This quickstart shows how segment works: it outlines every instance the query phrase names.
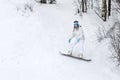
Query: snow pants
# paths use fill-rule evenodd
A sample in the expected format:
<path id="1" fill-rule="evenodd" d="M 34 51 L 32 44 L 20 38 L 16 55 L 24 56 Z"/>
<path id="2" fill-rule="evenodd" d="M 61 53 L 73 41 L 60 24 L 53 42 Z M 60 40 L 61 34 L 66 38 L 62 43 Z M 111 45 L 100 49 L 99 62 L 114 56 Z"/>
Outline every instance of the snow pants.
<path id="1" fill-rule="evenodd" d="M 84 50 L 84 40 L 79 39 L 81 40 L 79 42 L 78 43 L 76 38 L 73 38 L 70 43 L 69 46 L 69 51 L 73 51 L 74 48 L 77 47 L 79 48 L 79 52 L 77 53 L 83 54 Z"/>

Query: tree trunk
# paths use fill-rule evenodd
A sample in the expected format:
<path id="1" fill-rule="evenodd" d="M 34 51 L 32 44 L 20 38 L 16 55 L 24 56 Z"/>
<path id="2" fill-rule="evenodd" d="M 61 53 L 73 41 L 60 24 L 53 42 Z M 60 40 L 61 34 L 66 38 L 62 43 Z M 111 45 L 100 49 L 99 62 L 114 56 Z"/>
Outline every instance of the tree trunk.
<path id="1" fill-rule="evenodd" d="M 87 0 L 82 0 L 82 10 L 83 14 L 85 12 L 87 12 Z"/>
<path id="2" fill-rule="evenodd" d="M 45 0 L 41 0 L 40 3 L 47 3 L 47 1 Z"/>
<path id="3" fill-rule="evenodd" d="M 112 15 L 111 14 L 111 0 L 108 0 L 108 16 Z"/>
<path id="4" fill-rule="evenodd" d="M 102 0 L 102 13 L 103 21 L 107 21 L 106 20 L 107 8 L 106 1 L 107 0 Z"/>
<path id="5" fill-rule="evenodd" d="M 84 0 L 82 0 L 82 11 L 84 14 Z"/>
<path id="6" fill-rule="evenodd" d="M 93 10 L 93 0 L 91 0 L 91 7 Z"/>
<path id="7" fill-rule="evenodd" d="M 87 0 L 84 0 L 84 4 L 85 10 L 83 11 L 87 12 Z"/>
<path id="8" fill-rule="evenodd" d="M 57 0 L 50 0 L 50 4 L 54 4 L 56 1 Z"/>

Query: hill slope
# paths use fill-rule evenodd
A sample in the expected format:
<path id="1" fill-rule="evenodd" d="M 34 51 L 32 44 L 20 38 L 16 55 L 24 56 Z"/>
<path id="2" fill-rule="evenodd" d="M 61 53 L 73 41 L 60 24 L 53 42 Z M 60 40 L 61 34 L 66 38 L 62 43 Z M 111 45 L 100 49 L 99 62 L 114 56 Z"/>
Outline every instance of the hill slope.
<path id="1" fill-rule="evenodd" d="M 34 6 L 34 10 L 33 12 L 29 12 L 29 10 L 25 12 L 23 11 L 24 9 L 20 6 L 24 5 L 24 0 L 22 4 L 18 5 L 19 1 L 14 2 L 14 0 L 1 0 L 0 3 L 0 18 L 1 21 L 0 26 L 0 37 L 1 35 L 0 44 L 0 75 L 0 79 L 3 80 L 118 80 L 120 79 L 119 75 L 115 73 L 105 64 L 106 56 L 105 51 L 109 52 L 106 47 L 102 47 L 106 45 L 105 44 L 99 45 L 96 40 L 97 40 L 96 37 L 97 25 L 99 25 L 101 21 L 97 16 L 92 13 L 95 13 L 91 11 L 87 14 L 84 14 L 82 18 L 76 15 L 74 15 L 74 9 L 70 9 L 72 8 L 72 0 L 68 3 L 68 0 L 59 0 L 57 5 L 43 5 L 35 4 Z M 58 52 L 61 50 L 67 51 L 68 44 L 67 41 L 72 32 L 73 22 L 76 18 L 83 27 L 86 39 L 85 44 L 85 51 L 84 55 L 91 58 L 93 62 L 87 62 L 76 60 L 69 58 L 61 56 Z M 17 8 L 16 6 L 17 3 Z M 95 20 L 97 19 L 98 21 Z"/>

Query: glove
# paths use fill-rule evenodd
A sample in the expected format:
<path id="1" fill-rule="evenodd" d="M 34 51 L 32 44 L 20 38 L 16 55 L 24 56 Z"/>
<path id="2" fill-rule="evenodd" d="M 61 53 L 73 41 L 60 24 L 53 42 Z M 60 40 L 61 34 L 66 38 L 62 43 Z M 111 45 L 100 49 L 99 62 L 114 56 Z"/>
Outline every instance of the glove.
<path id="1" fill-rule="evenodd" d="M 77 41 L 78 43 L 80 40 L 80 38 L 78 38 Z"/>
<path id="2" fill-rule="evenodd" d="M 71 37 L 69 40 L 69 44 L 71 41 Z"/>

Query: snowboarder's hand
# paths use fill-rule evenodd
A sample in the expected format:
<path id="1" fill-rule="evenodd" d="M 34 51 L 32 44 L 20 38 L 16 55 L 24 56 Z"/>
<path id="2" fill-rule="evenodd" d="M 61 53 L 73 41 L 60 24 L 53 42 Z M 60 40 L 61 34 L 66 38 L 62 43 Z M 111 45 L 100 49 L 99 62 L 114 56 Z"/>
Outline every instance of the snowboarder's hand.
<path id="1" fill-rule="evenodd" d="M 78 38 L 77 41 L 78 43 L 80 40 L 80 38 Z"/>
<path id="2" fill-rule="evenodd" d="M 71 37 L 69 40 L 69 44 L 71 41 Z"/>

